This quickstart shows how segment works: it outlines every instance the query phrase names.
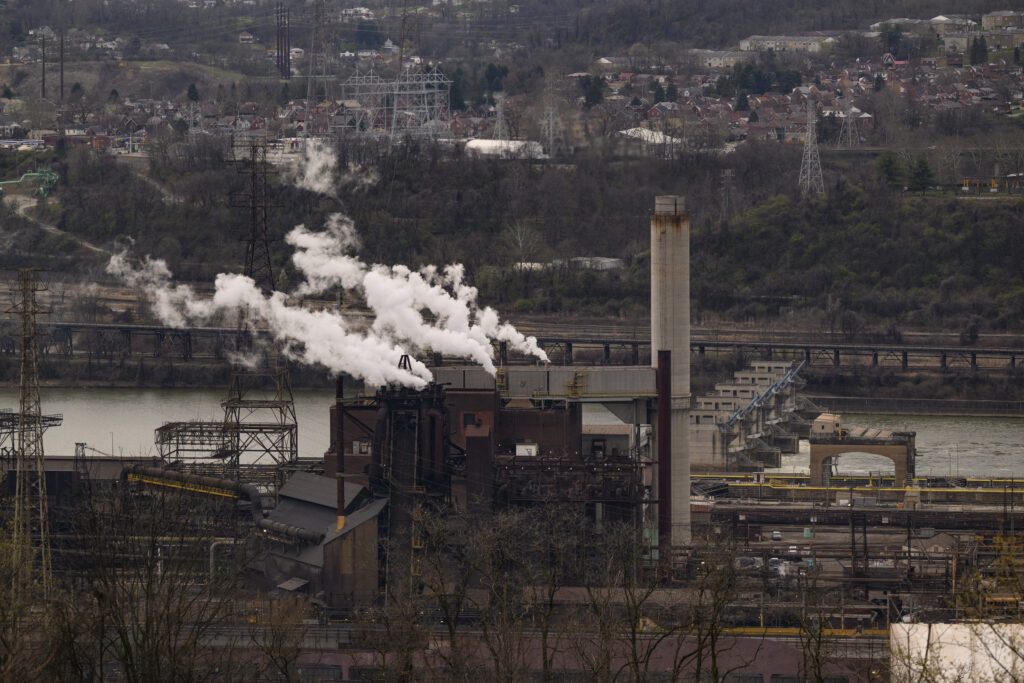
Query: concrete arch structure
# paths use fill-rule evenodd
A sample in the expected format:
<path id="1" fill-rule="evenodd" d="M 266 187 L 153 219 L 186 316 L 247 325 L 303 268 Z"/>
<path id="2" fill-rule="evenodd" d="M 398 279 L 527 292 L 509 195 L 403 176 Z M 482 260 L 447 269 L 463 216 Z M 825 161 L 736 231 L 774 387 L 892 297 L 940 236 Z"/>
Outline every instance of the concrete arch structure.
<path id="1" fill-rule="evenodd" d="M 914 455 L 913 436 L 908 443 L 891 444 L 877 444 L 848 441 L 844 443 L 811 443 L 810 454 L 810 485 L 815 486 L 825 486 L 825 474 L 826 466 L 832 458 L 849 453 L 866 453 L 884 457 L 892 461 L 895 467 L 894 478 L 896 487 L 904 487 L 913 475 L 913 459 Z"/>
<path id="2" fill-rule="evenodd" d="M 849 453 L 866 453 L 880 456 L 893 461 L 895 472 L 895 486 L 904 488 L 914 475 L 914 461 L 916 454 L 916 432 L 896 432 L 889 430 L 855 427 L 847 429 L 840 427 L 840 415 L 824 413 L 814 421 L 809 437 L 810 447 L 810 486 L 825 486 L 825 466 L 832 458 Z"/>

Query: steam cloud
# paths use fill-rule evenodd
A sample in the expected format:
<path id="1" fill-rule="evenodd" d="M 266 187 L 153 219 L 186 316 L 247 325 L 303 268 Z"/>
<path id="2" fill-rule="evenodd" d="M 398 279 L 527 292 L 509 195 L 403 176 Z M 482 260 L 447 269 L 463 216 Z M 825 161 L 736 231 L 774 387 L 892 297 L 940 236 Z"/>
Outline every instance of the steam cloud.
<path id="1" fill-rule="evenodd" d="M 323 231 L 314 232 L 299 224 L 285 238 L 295 250 L 292 261 L 304 280 L 291 294 L 276 291 L 264 296 L 252 279 L 238 274 L 218 274 L 213 298 L 201 298 L 190 286 L 172 283 L 172 274 L 164 261 L 147 257 L 134 266 L 123 251 L 111 257 L 106 271 L 149 293 L 157 316 L 168 326 L 207 323 L 220 316 L 245 307 L 249 326 L 266 328 L 281 345 L 285 355 L 302 363 L 323 365 L 333 374 L 346 373 L 375 385 L 394 384 L 422 388 L 432 377 L 424 364 L 413 359 L 409 371 L 398 367 L 401 356 L 427 350 L 470 359 L 494 375 L 491 340 L 507 342 L 512 348 L 547 361 L 535 338 L 525 336 L 508 323 L 501 323 L 495 310 L 477 305 L 477 289 L 465 283 L 462 265 L 429 266 L 416 271 L 402 265 L 389 266 L 366 264 L 355 255 L 360 243 L 353 221 L 339 213 L 330 216 Z M 287 305 L 295 297 L 321 294 L 336 286 L 362 295 L 375 318 L 368 329 L 356 329 L 339 311 L 314 311 Z M 325 194 L 332 194 L 337 161 L 332 150 L 321 142 L 309 144 L 305 168 L 294 177 L 295 185 Z"/>

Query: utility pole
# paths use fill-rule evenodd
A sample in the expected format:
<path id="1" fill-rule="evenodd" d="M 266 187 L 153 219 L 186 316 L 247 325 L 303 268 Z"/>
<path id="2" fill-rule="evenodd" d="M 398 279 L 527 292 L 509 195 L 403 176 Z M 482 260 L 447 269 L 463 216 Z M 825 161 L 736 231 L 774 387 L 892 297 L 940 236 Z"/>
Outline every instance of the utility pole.
<path id="1" fill-rule="evenodd" d="M 283 77 L 283 33 L 282 29 L 283 19 L 283 13 L 281 3 L 278 3 L 275 7 L 275 16 L 276 30 L 275 65 L 278 72 L 279 76 Z"/>
<path id="2" fill-rule="evenodd" d="M 286 80 L 291 78 L 291 62 L 290 39 L 290 8 L 285 7 L 284 28 L 284 51 L 285 49 L 284 60 L 285 78 Z"/>
<path id="3" fill-rule="evenodd" d="M 799 179 L 799 187 L 802 195 L 817 195 L 824 194 L 824 185 L 817 142 L 816 123 L 816 106 L 814 101 L 808 97 L 807 104 L 807 115 L 806 134 Z"/>
<path id="4" fill-rule="evenodd" d="M 62 105 L 64 101 L 64 60 L 65 38 L 64 30 L 62 28 L 59 35 L 60 40 L 59 49 L 60 73 L 60 101 Z"/>
<path id="5" fill-rule="evenodd" d="M 41 38 L 41 69 L 42 73 L 41 78 L 41 99 L 45 100 L 46 96 L 46 39 L 44 34 Z"/>

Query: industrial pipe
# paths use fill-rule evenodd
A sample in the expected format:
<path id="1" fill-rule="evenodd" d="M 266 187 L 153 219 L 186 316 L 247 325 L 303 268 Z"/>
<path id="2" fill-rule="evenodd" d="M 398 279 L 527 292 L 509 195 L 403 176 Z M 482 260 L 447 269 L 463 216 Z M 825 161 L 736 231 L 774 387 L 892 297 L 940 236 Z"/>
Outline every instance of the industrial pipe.
<path id="1" fill-rule="evenodd" d="M 262 507 L 262 497 L 258 489 L 254 485 L 233 480 L 199 475 L 168 469 L 137 464 L 124 469 L 121 476 L 126 480 L 135 480 L 160 486 L 175 488 L 200 494 L 239 498 L 248 498 L 251 504 L 251 511 L 255 525 L 263 531 L 286 536 L 310 543 L 319 543 L 323 538 L 324 534 L 265 519 Z"/>
<path id="2" fill-rule="evenodd" d="M 657 409 L 658 489 L 658 515 L 659 557 L 662 562 L 671 562 L 672 533 L 672 491 L 671 468 L 672 453 L 671 428 L 672 395 L 671 378 L 671 350 L 658 349 L 657 354 Z"/>

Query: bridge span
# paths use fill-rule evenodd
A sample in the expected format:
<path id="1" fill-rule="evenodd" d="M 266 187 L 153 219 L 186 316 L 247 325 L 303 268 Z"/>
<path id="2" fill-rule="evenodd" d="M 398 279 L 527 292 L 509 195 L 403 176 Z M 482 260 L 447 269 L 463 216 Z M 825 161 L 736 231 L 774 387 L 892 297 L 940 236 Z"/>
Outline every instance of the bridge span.
<path id="1" fill-rule="evenodd" d="M 769 331 L 693 329 L 691 346 L 694 357 L 731 355 L 752 358 L 801 361 L 812 367 L 855 368 L 881 367 L 902 370 L 1014 372 L 1024 357 L 1024 347 L 963 346 L 945 343 L 853 343 L 835 340 L 826 334 L 819 335 Z M 40 353 L 44 356 L 64 359 L 87 358 L 111 360 L 142 356 L 186 361 L 222 361 L 234 345 L 235 327 L 200 327 L 178 328 L 157 325 L 58 321 L 39 323 Z M 649 365 L 650 343 L 646 328 L 583 327 L 570 325 L 533 330 L 525 323 L 519 329 L 535 336 L 554 364 L 570 365 Z M 14 323 L 0 323 L 0 355 L 17 356 L 20 348 L 20 331 Z M 533 362 L 512 352 L 504 342 L 495 342 L 495 356 L 503 365 Z M 256 331 L 255 337 L 270 336 L 267 332 Z"/>

